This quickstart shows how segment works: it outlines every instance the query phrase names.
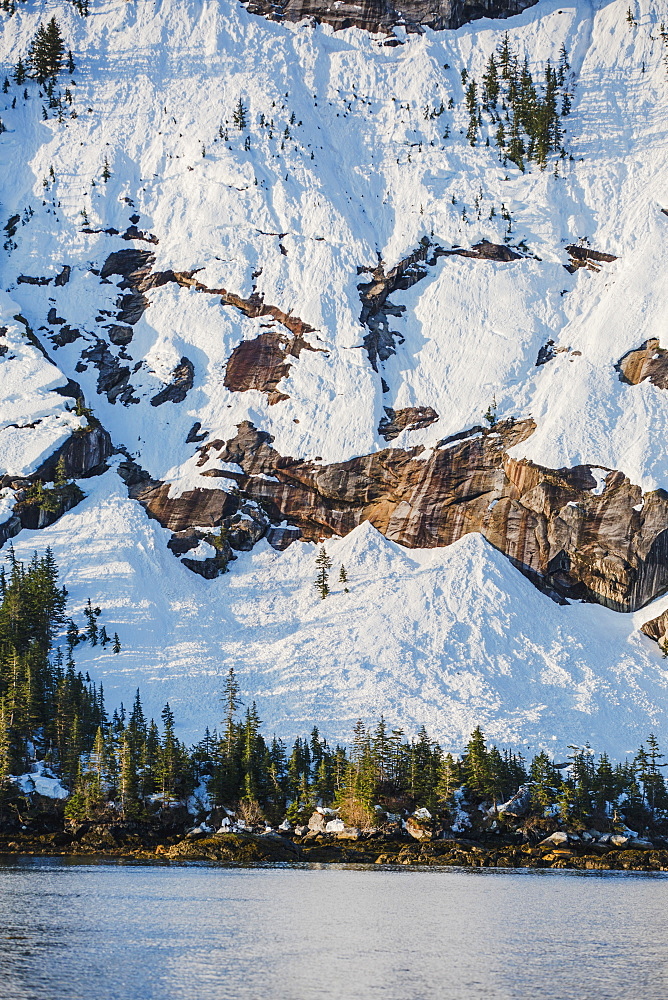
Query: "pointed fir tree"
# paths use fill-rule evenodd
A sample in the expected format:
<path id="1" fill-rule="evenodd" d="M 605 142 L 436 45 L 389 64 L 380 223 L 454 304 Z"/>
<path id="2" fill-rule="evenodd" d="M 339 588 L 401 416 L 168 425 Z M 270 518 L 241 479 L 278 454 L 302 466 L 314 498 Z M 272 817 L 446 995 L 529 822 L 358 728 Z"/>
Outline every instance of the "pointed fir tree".
<path id="1" fill-rule="evenodd" d="M 347 585 L 348 581 L 348 578 L 346 570 L 343 564 L 341 564 L 338 579 L 340 584 L 344 585 L 343 586 L 344 593 L 349 593 L 349 589 Z"/>
<path id="2" fill-rule="evenodd" d="M 34 37 L 29 51 L 28 60 L 32 77 L 42 85 L 49 81 L 55 81 L 63 65 L 64 45 L 59 26 L 54 15 L 45 25 L 41 23 Z"/>
<path id="3" fill-rule="evenodd" d="M 332 566 L 332 562 L 326 551 L 325 547 L 322 545 L 315 561 L 318 571 L 314 585 L 318 593 L 323 600 L 329 595 L 330 591 L 328 580 L 329 578 L 329 571 Z"/>
<path id="4" fill-rule="evenodd" d="M 233 112 L 233 122 L 236 128 L 242 131 L 247 128 L 247 112 L 244 106 L 241 98 L 239 98 Z"/>
<path id="5" fill-rule="evenodd" d="M 13 73 L 13 77 L 17 85 L 23 85 L 28 75 L 28 70 L 21 56 L 20 55 Z"/>

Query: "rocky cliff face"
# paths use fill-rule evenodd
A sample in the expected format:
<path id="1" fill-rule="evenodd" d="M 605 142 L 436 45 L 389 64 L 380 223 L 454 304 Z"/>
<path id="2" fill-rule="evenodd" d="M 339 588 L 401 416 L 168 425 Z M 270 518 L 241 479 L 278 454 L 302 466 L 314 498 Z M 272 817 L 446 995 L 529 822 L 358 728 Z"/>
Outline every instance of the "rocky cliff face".
<path id="1" fill-rule="evenodd" d="M 668 587 L 668 494 L 661 490 L 644 496 L 620 471 L 587 467 L 553 470 L 509 458 L 508 450 L 534 432 L 533 421 L 504 422 L 491 429 L 476 428 L 442 441 L 430 454 L 421 449 L 389 449 L 329 466 L 282 456 L 272 447 L 272 437 L 246 421 L 232 440 L 214 441 L 200 447 L 202 465 L 212 456 L 241 467 L 241 473 L 209 471 L 205 474 L 236 480 L 237 492 L 197 489 L 170 500 L 168 485 L 145 480 L 131 485 L 131 492 L 161 524 L 177 534 L 193 534 L 193 525 L 223 525 L 229 530 L 240 506 L 252 497 L 257 514 L 245 513 L 253 523 L 253 541 L 265 534 L 280 547 L 298 534 L 286 535 L 270 525 L 287 520 L 303 539 L 315 540 L 347 533 L 366 519 L 388 538 L 408 547 L 446 546 L 471 531 L 481 532 L 494 546 L 506 554 L 521 571 L 554 596 L 593 600 L 620 611 L 636 610 Z"/>
<path id="2" fill-rule="evenodd" d="M 410 31 L 419 31 L 422 25 L 435 29 L 455 28 L 482 17 L 507 18 L 536 4 L 539 0 L 437 0 L 433 3 L 422 0 L 397 0 L 396 4 L 385 0 L 365 0 L 361 3 L 344 2 L 325 4 L 316 0 L 240 0 L 250 12 L 278 21 L 286 20 L 295 22 L 307 18 L 327 23 L 338 29 L 354 26 L 375 32 L 390 32 L 396 25 L 403 25 Z"/>

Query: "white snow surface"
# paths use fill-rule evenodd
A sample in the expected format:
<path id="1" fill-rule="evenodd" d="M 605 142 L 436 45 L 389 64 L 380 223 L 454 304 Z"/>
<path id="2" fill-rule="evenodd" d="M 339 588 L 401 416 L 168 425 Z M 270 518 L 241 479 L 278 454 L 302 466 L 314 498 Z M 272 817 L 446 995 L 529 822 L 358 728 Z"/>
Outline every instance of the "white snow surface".
<path id="1" fill-rule="evenodd" d="M 223 716 L 218 703 L 227 669 L 235 667 L 245 706 L 255 700 L 266 730 L 287 739 L 309 731 L 315 723 L 329 740 L 349 740 L 357 718 L 373 724 L 383 712 L 390 726 L 403 726 L 410 736 L 422 725 L 448 749 L 459 751 L 477 723 L 491 739 L 533 751 L 542 746 L 559 755 L 570 742 L 585 743 L 621 758 L 650 732 L 664 727 L 668 705 L 668 669 L 655 644 L 638 632 L 639 623 L 668 604 L 668 597 L 633 615 L 621 615 L 599 606 L 577 604 L 561 607 L 548 600 L 480 536 L 471 534 L 448 548 L 409 551 L 384 538 L 368 523 L 326 545 L 336 570 L 341 562 L 347 567 L 349 594 L 337 585 L 323 602 L 314 591 L 316 547 L 299 541 L 280 554 L 261 541 L 251 553 L 240 554 L 228 574 L 208 582 L 187 571 L 166 549 L 167 533 L 131 500 L 112 469 L 99 478 L 83 482 L 90 496 L 48 529 L 21 533 L 14 541 L 18 556 L 27 560 L 35 546 L 51 545 L 78 620 L 87 598 L 100 605 L 108 634 L 118 631 L 123 648 L 120 654 L 90 646 L 77 648 L 78 667 L 103 684 L 108 705 L 130 704 L 138 685 L 149 714 L 157 719 L 166 700 L 175 711 L 182 739 L 198 739 Z"/>
<path id="2" fill-rule="evenodd" d="M 668 0 L 636 3 L 637 29 L 626 23 L 627 0 L 545 0 L 509 21 L 477 21 L 458 30 L 411 35 L 394 49 L 361 30 L 272 23 L 246 12 L 235 0 L 91 0 L 91 16 L 82 19 L 71 4 L 36 0 L 3 23 L 0 55 L 9 70 L 42 19 L 55 13 L 78 64 L 71 89 L 78 117 L 43 121 L 34 83 L 27 103 L 13 86 L 0 103 L 7 130 L 0 142 L 3 208 L 7 216 L 33 208 L 3 269 L 6 285 L 35 329 L 45 328 L 50 306 L 84 337 L 57 350 L 55 358 L 69 376 L 75 375 L 113 439 L 131 450 L 151 474 L 184 489 L 198 479 L 195 443 L 184 442 L 195 418 L 212 437 L 230 437 L 245 417 L 271 432 L 281 453 L 333 462 L 385 446 L 376 429 L 383 406 L 431 405 L 441 420 L 418 432 L 404 431 L 394 445 L 431 444 L 478 421 L 495 394 L 501 415 L 533 416 L 539 427 L 515 452 L 552 467 L 586 463 L 621 469 L 647 491 L 667 482 L 668 413 L 663 392 L 650 384 L 623 385 L 613 365 L 650 336 L 665 337 L 668 291 L 664 276 L 668 221 L 665 215 L 668 84 L 659 24 L 668 18 Z M 199 269 L 198 280 L 248 297 L 254 284 L 267 301 L 313 325 L 310 343 L 326 352 L 303 351 L 280 386 L 291 398 L 271 407 L 260 392 L 233 393 L 222 386 L 224 366 L 235 344 L 259 334 L 268 321 L 248 319 L 215 297 L 170 284 L 154 290 L 128 348 L 138 404 L 125 407 L 96 394 L 96 368 L 76 373 L 75 365 L 115 306 L 119 277 L 104 286 L 90 270 L 112 251 L 134 245 L 115 236 L 83 233 L 83 209 L 93 229 L 126 229 L 133 211 L 159 244 L 133 243 L 157 253 L 156 268 Z M 570 56 L 573 111 L 564 121 L 569 159 L 561 162 L 561 175 L 500 165 L 494 145 L 470 147 L 458 130 L 466 125 L 460 70 L 465 67 L 480 80 L 486 60 L 505 32 L 538 76 L 565 43 Z M 361 345 L 358 266 L 375 266 L 379 253 L 389 269 L 426 237 L 446 247 L 503 238 L 502 203 L 512 212 L 514 236 L 541 258 L 498 264 L 453 257 L 441 259 L 422 282 L 392 298 L 407 311 L 392 324 L 406 339 L 385 366 L 386 394 Z M 195 384 L 184 404 L 148 405 L 184 353 L 195 365 Z M 596 273 L 564 271 L 564 245 L 582 238 L 619 259 Z M 62 287 L 15 284 L 20 273 L 54 277 L 66 262 L 74 268 L 70 282 Z M 548 338 L 567 350 L 536 369 L 537 352 Z M 231 124 L 234 105 L 240 97 L 248 111 L 249 127 L 242 133 Z M 453 97 L 456 110 L 426 121 L 422 110 Z M 260 114 L 274 121 L 273 135 L 259 125 Z M 105 156 L 112 174 L 107 183 L 100 178 Z M 472 206 L 480 193 L 480 219 Z"/>
<path id="3" fill-rule="evenodd" d="M 622 355 L 654 336 L 667 346 L 668 178 L 667 174 L 668 76 L 659 25 L 668 19 L 668 0 L 636 0 L 636 29 L 626 23 L 627 0 L 546 0 L 508 21 L 481 20 L 452 32 L 425 31 L 392 48 L 362 30 L 269 23 L 230 0 L 92 0 L 86 19 L 69 3 L 35 0 L 2 22 L 0 57 L 8 74 L 43 19 L 56 15 L 77 65 L 71 90 L 77 117 L 44 120 L 35 82 L 0 95 L 0 219 L 21 218 L 0 266 L 4 354 L 0 359 L 0 468 L 13 476 L 32 471 L 81 423 L 55 389 L 76 378 L 103 425 L 154 477 L 170 481 L 172 495 L 196 485 L 226 489 L 231 481 L 201 477 L 217 460 L 197 468 L 197 444 L 185 440 L 195 420 L 211 438 L 231 438 L 244 418 L 272 434 L 280 453 L 332 462 L 386 447 L 376 430 L 384 406 L 432 405 L 441 418 L 423 431 L 405 431 L 392 445 L 433 447 L 441 438 L 477 423 L 495 395 L 499 416 L 534 417 L 538 429 L 513 454 L 556 468 L 587 462 L 601 470 L 620 469 L 646 491 L 668 485 L 668 394 L 647 382 L 625 386 L 613 367 Z M 103 622 L 122 637 L 123 653 L 84 650 L 79 663 L 106 686 L 108 700 L 130 702 L 138 683 L 153 716 L 168 698 L 188 738 L 215 721 L 222 678 L 231 664 L 271 730 L 288 737 L 316 723 L 329 738 L 347 738 L 358 715 L 370 722 L 381 713 L 410 732 L 421 724 L 454 750 L 477 723 L 495 740 L 554 748 L 585 741 L 620 756 L 666 719 L 668 672 L 655 646 L 636 632 L 639 624 L 668 606 L 668 597 L 632 617 L 591 606 L 551 604 L 481 538 L 469 535 L 448 549 L 405 552 L 365 525 L 327 548 L 349 570 L 351 593 L 314 599 L 314 548 L 299 542 L 279 555 L 262 542 L 215 582 L 192 575 L 166 550 L 167 533 L 129 501 L 114 470 L 83 485 L 89 498 L 49 529 L 15 539 L 20 556 L 51 543 L 76 607 L 89 596 L 104 609 Z M 248 297 L 255 286 L 268 302 L 312 325 L 309 343 L 279 386 L 290 398 L 271 406 L 262 392 L 231 393 L 222 382 L 232 348 L 273 323 L 247 318 L 215 296 L 169 284 L 155 290 L 127 348 L 109 348 L 130 369 L 136 404 L 111 403 L 97 391 L 97 370 L 80 359 L 117 312 L 118 276 L 103 284 L 95 273 L 111 252 L 133 246 L 156 253 L 155 269 L 199 270 L 198 281 Z M 466 145 L 461 68 L 478 77 L 504 33 L 537 74 L 567 45 L 573 101 L 560 173 L 501 166 L 494 147 Z M 427 238 L 445 247 L 503 240 L 502 202 L 512 212 L 514 237 L 538 256 L 507 264 L 443 257 L 420 283 L 391 297 L 407 310 L 391 322 L 405 341 L 377 374 L 362 347 L 358 267 L 393 266 Z M 594 272 L 565 272 L 565 245 L 582 238 L 619 259 Z M 183 355 L 195 365 L 194 385 L 183 402 L 149 405 Z M 157 244 L 84 231 L 83 210 L 93 230 L 126 229 L 133 212 Z M 51 308 L 82 336 L 56 350 L 49 336 Z M 54 278 L 66 263 L 73 271 L 65 286 L 18 283 L 20 274 Z M 549 338 L 565 351 L 536 368 L 537 353 Z M 239 97 L 248 110 L 249 129 L 235 130 L 231 115 Z M 13 317 L 25 316 L 54 363 L 47 360 Z M 423 110 L 453 98 L 456 110 L 425 120 Z M 275 121 L 271 139 L 259 116 Z"/>
<path id="4" fill-rule="evenodd" d="M 59 779 L 48 773 L 43 761 L 37 761 L 33 766 L 32 771 L 13 777 L 12 781 L 23 794 L 31 794 L 36 793 L 47 798 L 62 800 L 68 797 L 70 793 L 61 783 Z"/>

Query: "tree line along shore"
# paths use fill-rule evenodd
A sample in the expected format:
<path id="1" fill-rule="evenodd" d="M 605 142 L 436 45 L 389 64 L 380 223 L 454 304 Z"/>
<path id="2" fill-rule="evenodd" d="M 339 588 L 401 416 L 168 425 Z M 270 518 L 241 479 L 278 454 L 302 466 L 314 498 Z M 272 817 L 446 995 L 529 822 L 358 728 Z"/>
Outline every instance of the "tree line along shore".
<path id="1" fill-rule="evenodd" d="M 67 614 L 67 592 L 58 582 L 58 568 L 49 549 L 25 566 L 10 549 L 7 568 L 0 571 L 0 851 L 8 853 L 128 855 L 169 859 L 201 858 L 231 863 L 297 860 L 547 867 L 668 869 L 668 794 L 663 774 L 663 756 L 656 736 L 651 733 L 634 756 L 616 764 L 587 746 L 571 746 L 564 760 L 554 761 L 543 751 L 528 760 L 513 750 L 490 745 L 477 726 L 460 755 L 445 750 L 422 729 L 413 738 L 379 720 L 372 727 L 358 721 L 348 745 L 330 745 L 316 727 L 289 746 L 276 736 L 265 737 L 255 704 L 243 707 L 234 670 L 230 668 L 221 691 L 219 721 L 191 748 L 178 739 L 173 711 L 165 704 L 159 723 L 145 716 L 139 690 L 128 712 L 122 704 L 109 713 L 102 686 L 76 669 L 75 652 L 83 644 L 102 646 L 112 657 L 122 646 L 118 634 L 109 635 L 100 609 L 87 602 L 81 624 Z"/>

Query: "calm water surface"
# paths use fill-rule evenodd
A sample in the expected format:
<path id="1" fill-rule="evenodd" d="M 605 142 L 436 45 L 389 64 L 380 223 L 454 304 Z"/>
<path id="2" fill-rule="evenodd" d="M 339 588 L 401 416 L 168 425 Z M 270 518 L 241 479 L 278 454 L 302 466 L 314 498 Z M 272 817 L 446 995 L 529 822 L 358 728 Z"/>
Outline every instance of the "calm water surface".
<path id="1" fill-rule="evenodd" d="M 197 865 L 173 867 L 73 863 L 59 859 L 0 860 L 0 997 L 15 1000 L 306 1000 L 374 1000 L 618 1000 L 668 1000 L 668 878 L 661 876 L 482 871 L 293 867 L 235 870 Z"/>

